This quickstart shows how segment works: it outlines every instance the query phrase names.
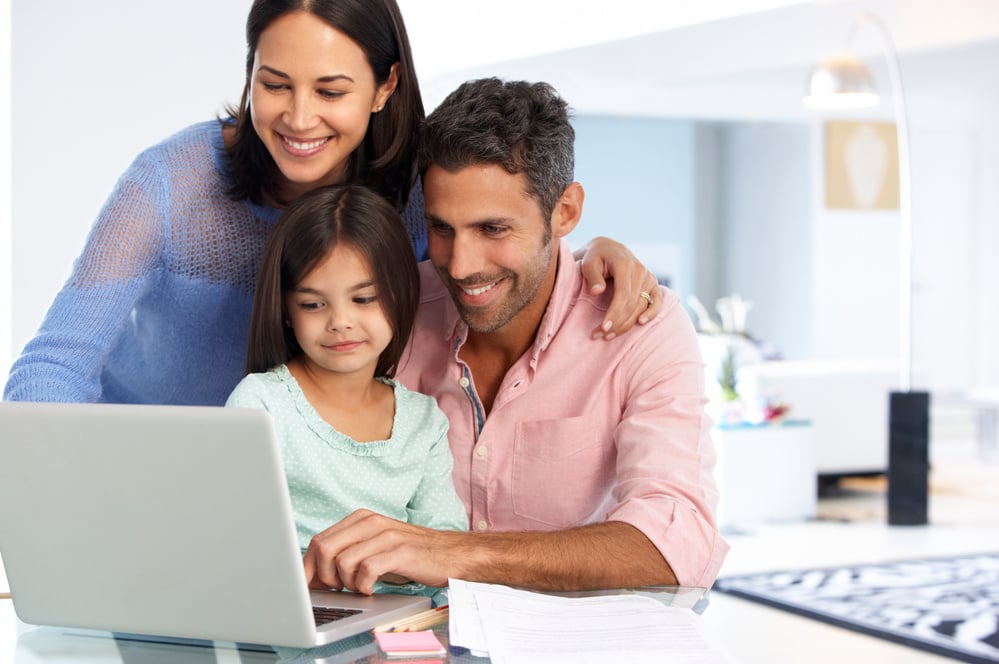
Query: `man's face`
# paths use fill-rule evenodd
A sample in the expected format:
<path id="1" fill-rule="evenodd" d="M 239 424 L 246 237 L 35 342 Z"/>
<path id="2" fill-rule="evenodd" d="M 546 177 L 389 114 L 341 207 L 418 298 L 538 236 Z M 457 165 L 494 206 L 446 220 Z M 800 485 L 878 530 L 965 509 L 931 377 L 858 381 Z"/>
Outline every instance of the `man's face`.
<path id="1" fill-rule="evenodd" d="M 471 329 L 479 333 L 498 332 L 513 322 L 527 326 L 533 333 L 546 307 L 554 281 L 558 245 L 552 242 L 548 224 L 537 200 L 527 194 L 523 174 L 512 175 L 496 165 L 469 166 L 453 173 L 432 165 L 423 176 L 430 259 L 450 293 L 462 318 Z"/>

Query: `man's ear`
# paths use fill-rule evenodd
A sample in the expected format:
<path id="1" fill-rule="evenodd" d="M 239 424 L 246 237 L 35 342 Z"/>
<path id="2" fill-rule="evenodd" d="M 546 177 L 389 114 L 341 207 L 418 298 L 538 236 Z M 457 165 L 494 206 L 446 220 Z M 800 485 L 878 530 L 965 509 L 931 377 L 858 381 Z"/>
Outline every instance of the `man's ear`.
<path id="1" fill-rule="evenodd" d="M 562 238 L 569 234 L 577 225 L 581 217 L 585 194 L 582 185 L 578 182 L 573 182 L 563 191 L 553 210 L 551 221 L 552 234 L 554 238 Z"/>

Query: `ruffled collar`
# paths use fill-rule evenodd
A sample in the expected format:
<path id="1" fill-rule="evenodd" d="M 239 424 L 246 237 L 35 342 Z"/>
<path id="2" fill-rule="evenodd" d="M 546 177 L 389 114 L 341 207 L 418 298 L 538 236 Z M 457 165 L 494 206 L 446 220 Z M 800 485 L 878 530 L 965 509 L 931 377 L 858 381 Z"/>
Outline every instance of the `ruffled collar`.
<path id="1" fill-rule="evenodd" d="M 338 431 L 321 417 L 306 397 L 298 382 L 284 364 L 273 370 L 280 383 L 287 389 L 291 400 L 306 426 L 319 438 L 334 448 L 359 456 L 384 456 L 388 453 L 400 427 L 399 412 L 399 395 L 400 385 L 395 381 L 383 378 L 376 379 L 393 388 L 395 403 L 391 438 L 384 440 L 361 443 Z"/>

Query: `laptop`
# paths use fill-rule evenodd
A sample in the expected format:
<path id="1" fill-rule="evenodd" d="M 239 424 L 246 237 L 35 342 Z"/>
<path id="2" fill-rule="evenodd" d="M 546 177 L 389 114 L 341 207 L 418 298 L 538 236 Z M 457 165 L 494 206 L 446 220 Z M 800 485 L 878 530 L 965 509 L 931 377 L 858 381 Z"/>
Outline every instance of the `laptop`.
<path id="1" fill-rule="evenodd" d="M 260 410 L 189 406 L 17 403 L 0 403 L 0 548 L 16 614 L 26 623 L 179 638 L 307 648 L 336 641 L 429 609 L 429 597 L 383 594 L 372 596 L 333 591 L 308 590 L 278 443 L 270 414 Z M 317 626 L 313 606 L 335 619 Z"/>

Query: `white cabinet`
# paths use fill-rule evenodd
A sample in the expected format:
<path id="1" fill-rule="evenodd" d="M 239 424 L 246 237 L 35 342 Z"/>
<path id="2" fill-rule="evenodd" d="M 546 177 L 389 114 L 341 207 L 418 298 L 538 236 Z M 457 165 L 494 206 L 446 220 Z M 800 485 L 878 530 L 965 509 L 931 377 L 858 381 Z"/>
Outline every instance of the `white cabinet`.
<path id="1" fill-rule="evenodd" d="M 817 502 L 817 477 L 812 426 L 806 421 L 789 421 L 781 424 L 739 425 L 721 425 L 712 429 L 712 436 L 718 455 L 715 473 L 720 493 L 718 523 L 722 530 L 738 530 L 754 524 L 814 519 Z"/>

